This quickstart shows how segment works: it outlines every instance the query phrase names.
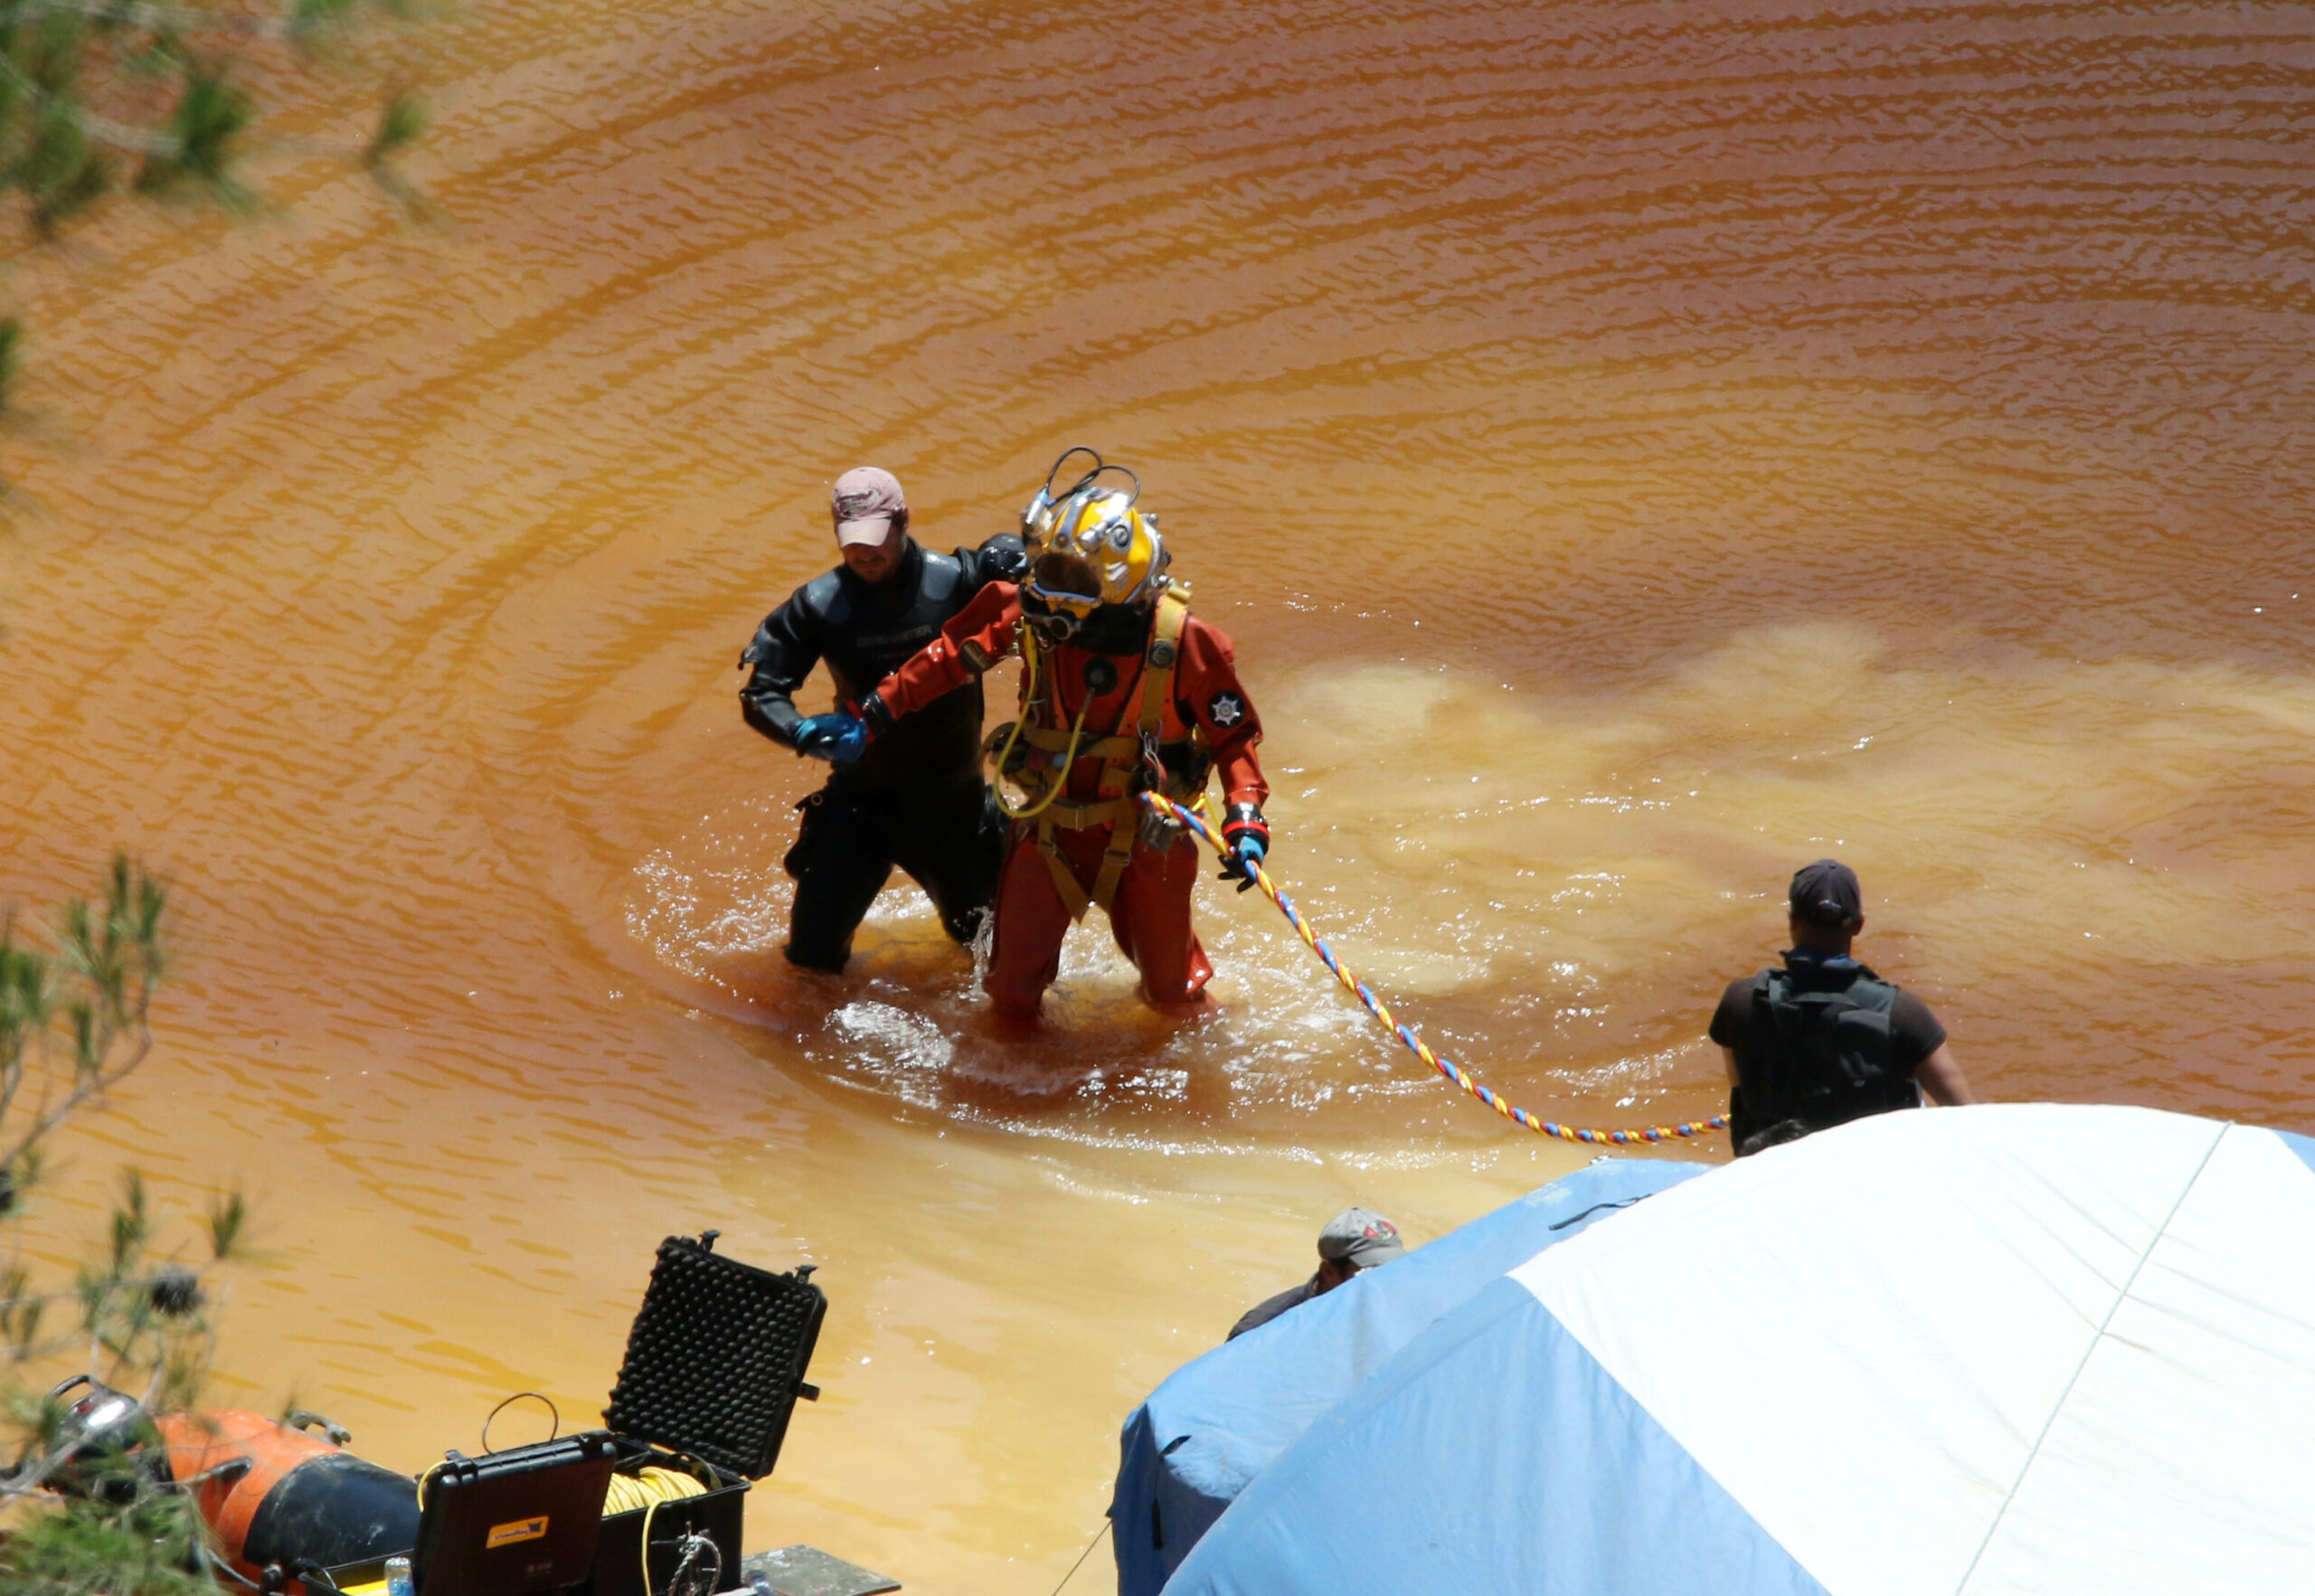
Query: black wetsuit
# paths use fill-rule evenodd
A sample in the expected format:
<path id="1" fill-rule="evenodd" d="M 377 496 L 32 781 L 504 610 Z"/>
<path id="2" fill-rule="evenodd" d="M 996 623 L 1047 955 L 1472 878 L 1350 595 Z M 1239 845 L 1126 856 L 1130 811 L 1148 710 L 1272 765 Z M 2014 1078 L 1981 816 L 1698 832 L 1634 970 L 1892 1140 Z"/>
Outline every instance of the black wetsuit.
<path id="1" fill-rule="evenodd" d="M 982 692 L 977 678 L 898 724 L 798 806 L 804 818 L 784 866 L 798 883 L 786 952 L 791 963 L 836 971 L 848 959 L 853 934 L 895 864 L 917 881 L 932 899 L 951 938 L 970 941 L 993 899 L 1007 834 L 979 771 Z M 826 663 L 841 703 L 859 700 L 931 639 L 990 581 L 1014 579 L 1022 568 L 1021 540 L 1005 534 L 975 549 L 931 554 L 909 539 L 894 575 L 872 587 L 842 565 L 799 589 L 764 621 L 740 662 L 753 668 L 740 694 L 747 722 L 773 741 L 793 748 L 799 714 L 792 700 L 817 664 Z"/>

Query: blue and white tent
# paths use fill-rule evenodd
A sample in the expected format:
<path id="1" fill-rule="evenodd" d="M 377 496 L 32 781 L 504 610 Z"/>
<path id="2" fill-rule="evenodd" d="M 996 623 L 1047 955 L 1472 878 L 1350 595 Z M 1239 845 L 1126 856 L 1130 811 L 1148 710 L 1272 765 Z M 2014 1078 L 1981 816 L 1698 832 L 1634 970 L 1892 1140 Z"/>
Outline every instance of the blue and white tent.
<path id="1" fill-rule="evenodd" d="M 2315 1141 L 2140 1108 L 2009 1105 L 1895 1114 L 1862 1121 L 1685 1181 L 1518 1263 L 1401 1347 L 1258 1473 L 1179 1565 L 1167 1596 L 1462 1592 L 1642 1596 L 1764 1592 L 1870 1596 L 2305 1591 L 2315 1588 Z"/>
<path id="2" fill-rule="evenodd" d="M 1712 1167 L 1699 1163 L 1604 1158 L 1338 1288 L 1205 1355 L 1171 1375 L 1127 1421 L 1121 1440 L 1121 1465 L 1111 1508 L 1120 1596 L 1155 1596 L 1192 1546 L 1252 1479 L 1415 1336 L 1519 1264 L 1635 1202 Z"/>

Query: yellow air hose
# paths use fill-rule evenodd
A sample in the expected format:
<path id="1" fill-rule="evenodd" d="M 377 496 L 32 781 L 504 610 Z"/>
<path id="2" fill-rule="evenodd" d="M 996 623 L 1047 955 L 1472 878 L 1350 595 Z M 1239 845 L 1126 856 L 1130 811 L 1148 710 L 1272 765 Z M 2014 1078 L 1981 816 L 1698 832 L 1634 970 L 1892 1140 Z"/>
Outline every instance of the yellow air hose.
<path id="1" fill-rule="evenodd" d="M 1082 731 L 1094 695 L 1089 690 L 1075 718 L 1064 757 L 1044 797 L 1029 806 L 1016 808 L 1006 799 L 1000 788 L 993 789 L 1000 810 L 1010 818 L 1019 821 L 1035 817 L 1056 800 L 1066 787 L 1077 756 Z M 1016 721 L 1011 733 L 997 757 L 997 772 L 1001 780 L 1028 719 L 1028 709 L 1034 700 L 1037 682 L 1039 649 L 1034 630 L 1024 619 L 1019 627 L 1025 673 L 1021 697 L 1022 712 Z"/>

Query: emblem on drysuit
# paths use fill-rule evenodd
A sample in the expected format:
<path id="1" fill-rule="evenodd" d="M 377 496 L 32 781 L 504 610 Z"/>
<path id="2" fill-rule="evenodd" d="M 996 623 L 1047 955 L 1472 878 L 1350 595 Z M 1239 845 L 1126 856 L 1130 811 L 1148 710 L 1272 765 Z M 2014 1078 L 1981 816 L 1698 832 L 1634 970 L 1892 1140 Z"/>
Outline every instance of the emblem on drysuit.
<path id="1" fill-rule="evenodd" d="M 1207 706 L 1209 717 L 1215 724 L 1224 728 L 1233 727 L 1244 718 L 1245 707 L 1242 700 L 1233 694 L 1224 692 L 1215 694 Z"/>

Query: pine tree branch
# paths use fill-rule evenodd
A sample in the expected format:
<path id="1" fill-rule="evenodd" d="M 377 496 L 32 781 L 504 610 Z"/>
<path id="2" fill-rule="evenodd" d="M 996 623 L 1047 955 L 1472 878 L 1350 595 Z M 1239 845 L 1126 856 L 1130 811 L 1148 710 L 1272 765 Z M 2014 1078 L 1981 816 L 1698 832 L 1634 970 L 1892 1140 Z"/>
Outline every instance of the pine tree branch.
<path id="1" fill-rule="evenodd" d="M 25 73 L 5 52 L 0 52 L 0 72 L 33 102 L 61 109 L 84 133 L 99 142 L 121 150 L 165 159 L 174 159 L 183 155 L 183 142 L 175 137 L 114 120 L 52 93 Z"/>
<path id="2" fill-rule="evenodd" d="M 13 0 L 13 4 L 0 7 L 0 12 L 72 15 L 150 33 L 183 34 L 227 33 L 241 37 L 292 40 L 312 37 L 330 18 L 315 21 L 212 12 L 195 8 L 151 4 L 144 0 Z"/>
<path id="3" fill-rule="evenodd" d="M 5 1154 L 0 1154 L 0 1170 L 12 1167 L 16 1159 L 85 1102 L 101 1094 L 135 1070 L 149 1053 L 153 1044 L 149 1031 L 141 1031 L 128 1056 L 119 1062 L 81 1079 L 63 1100 L 51 1107 L 44 1092 L 42 1109 L 30 1129 L 24 1133 Z"/>

